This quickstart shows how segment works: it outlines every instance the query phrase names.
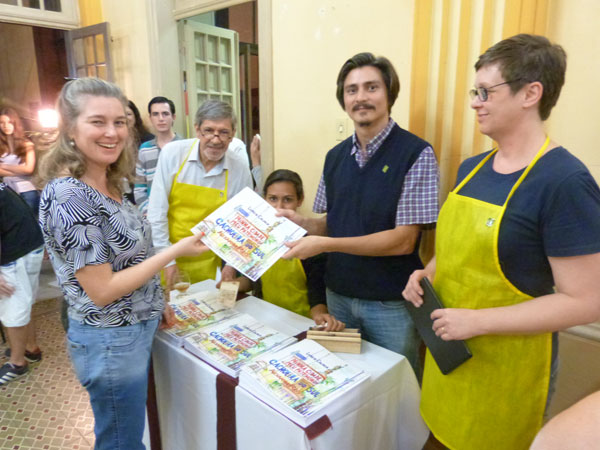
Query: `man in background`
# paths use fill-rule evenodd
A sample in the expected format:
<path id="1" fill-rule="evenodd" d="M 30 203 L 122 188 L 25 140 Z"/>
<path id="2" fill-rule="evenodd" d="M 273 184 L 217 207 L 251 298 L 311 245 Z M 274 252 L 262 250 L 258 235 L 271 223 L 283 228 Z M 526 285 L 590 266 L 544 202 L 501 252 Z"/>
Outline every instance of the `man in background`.
<path id="1" fill-rule="evenodd" d="M 148 205 L 148 201 L 159 155 L 162 148 L 167 144 L 175 140 L 182 138 L 173 131 L 173 126 L 176 115 L 174 103 L 166 97 L 159 96 L 152 98 L 148 105 L 148 111 L 152 125 L 156 134 L 155 138 L 142 144 L 139 149 L 136 166 L 136 180 L 134 188 L 134 196 L 136 204 L 142 213 L 146 216 Z"/>

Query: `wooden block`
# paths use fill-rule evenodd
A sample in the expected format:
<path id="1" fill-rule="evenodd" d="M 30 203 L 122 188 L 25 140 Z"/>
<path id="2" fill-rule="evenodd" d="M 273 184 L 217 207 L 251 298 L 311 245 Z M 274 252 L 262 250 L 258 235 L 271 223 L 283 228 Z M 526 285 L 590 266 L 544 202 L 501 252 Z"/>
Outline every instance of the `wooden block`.
<path id="1" fill-rule="evenodd" d="M 306 338 L 314 340 L 332 352 L 357 353 L 361 353 L 361 337 L 357 329 L 345 329 L 344 331 L 338 332 L 329 332 L 317 330 L 308 330 Z"/>
<path id="2" fill-rule="evenodd" d="M 313 335 L 334 336 L 345 336 L 356 337 L 356 336 L 360 337 L 360 334 L 357 329 L 352 328 L 347 328 L 342 331 L 324 331 L 318 328 L 311 328 L 306 332 Z"/>

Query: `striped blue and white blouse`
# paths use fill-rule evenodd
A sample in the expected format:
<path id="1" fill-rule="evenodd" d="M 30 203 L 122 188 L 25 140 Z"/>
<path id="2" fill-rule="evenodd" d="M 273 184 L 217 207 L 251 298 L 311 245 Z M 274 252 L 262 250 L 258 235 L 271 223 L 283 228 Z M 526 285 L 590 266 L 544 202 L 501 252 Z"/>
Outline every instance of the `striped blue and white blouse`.
<path id="1" fill-rule="evenodd" d="M 46 246 L 60 286 L 69 306 L 69 317 L 81 323 L 97 327 L 113 327 L 129 325 L 144 320 L 159 318 L 165 305 L 159 277 L 155 276 L 141 287 L 104 307 L 94 304 L 77 281 L 75 273 L 86 265 L 98 265 L 109 263 L 115 272 L 137 264 L 154 254 L 150 225 L 141 215 L 136 207 L 124 198 L 120 203 L 108 197 L 81 181 L 71 177 L 54 179 L 46 185 L 42 194 L 39 218 Z"/>

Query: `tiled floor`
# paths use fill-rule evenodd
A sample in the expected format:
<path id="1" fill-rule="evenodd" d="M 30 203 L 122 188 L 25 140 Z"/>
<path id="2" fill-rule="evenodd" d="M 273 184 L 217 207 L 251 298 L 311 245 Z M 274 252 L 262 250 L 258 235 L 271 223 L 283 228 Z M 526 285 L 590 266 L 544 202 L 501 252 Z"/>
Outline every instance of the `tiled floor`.
<path id="1" fill-rule="evenodd" d="M 19 449 L 92 449 L 94 442 L 93 425 L 94 421 L 87 394 L 74 375 L 65 347 L 65 334 L 60 321 L 60 300 L 54 299 L 40 300 L 34 305 L 32 316 L 36 327 L 38 341 L 43 353 L 43 361 L 30 364 L 30 371 L 28 375 L 0 388 L 0 450 Z M 39 298 L 53 293 L 52 288 L 47 286 L 47 278 L 52 279 L 52 273 L 48 274 L 46 269 L 46 277 L 42 278 Z M 7 359 L 3 356 L 6 346 L 0 342 L 0 365 L 5 363 Z"/>

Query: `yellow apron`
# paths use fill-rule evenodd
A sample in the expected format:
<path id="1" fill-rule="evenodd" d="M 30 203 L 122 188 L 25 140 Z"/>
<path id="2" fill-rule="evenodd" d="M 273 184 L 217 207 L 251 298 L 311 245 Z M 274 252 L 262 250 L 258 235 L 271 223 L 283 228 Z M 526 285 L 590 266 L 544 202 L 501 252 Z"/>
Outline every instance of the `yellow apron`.
<path id="1" fill-rule="evenodd" d="M 225 168 L 225 185 L 223 190 L 178 182 L 178 178 L 191 153 L 199 140 L 195 140 L 174 178 L 169 197 L 168 221 L 170 241 L 174 243 L 183 238 L 191 235 L 191 228 L 227 201 L 228 172 Z M 191 283 L 195 283 L 207 279 L 215 279 L 217 269 L 221 264 L 221 259 L 209 251 L 197 257 L 181 257 L 176 260 L 179 269 L 185 271 L 189 274 Z"/>
<path id="2" fill-rule="evenodd" d="M 261 276 L 263 299 L 271 303 L 306 317 L 310 318 L 310 306 L 308 301 L 307 286 L 307 278 L 304 269 L 300 260 L 296 258 L 289 260 L 280 259 Z"/>
<path id="3" fill-rule="evenodd" d="M 541 426 L 548 390 L 551 359 L 551 333 L 533 335 L 486 335 L 467 340 L 474 357 L 447 375 L 443 375 L 428 351 L 425 363 L 421 404 L 422 416 L 437 439 L 449 448 L 459 450 L 510 450 L 527 449 Z M 500 224 L 508 202 L 517 188 L 547 148 L 548 138 L 541 149 L 512 188 L 504 204 L 500 206 L 459 195 L 460 190 L 495 152 L 486 157 L 450 194 L 439 215 L 436 242 L 436 270 L 434 286 L 446 307 L 477 309 L 513 305 L 533 298 L 515 287 L 503 274 L 498 260 L 498 238 Z"/>

